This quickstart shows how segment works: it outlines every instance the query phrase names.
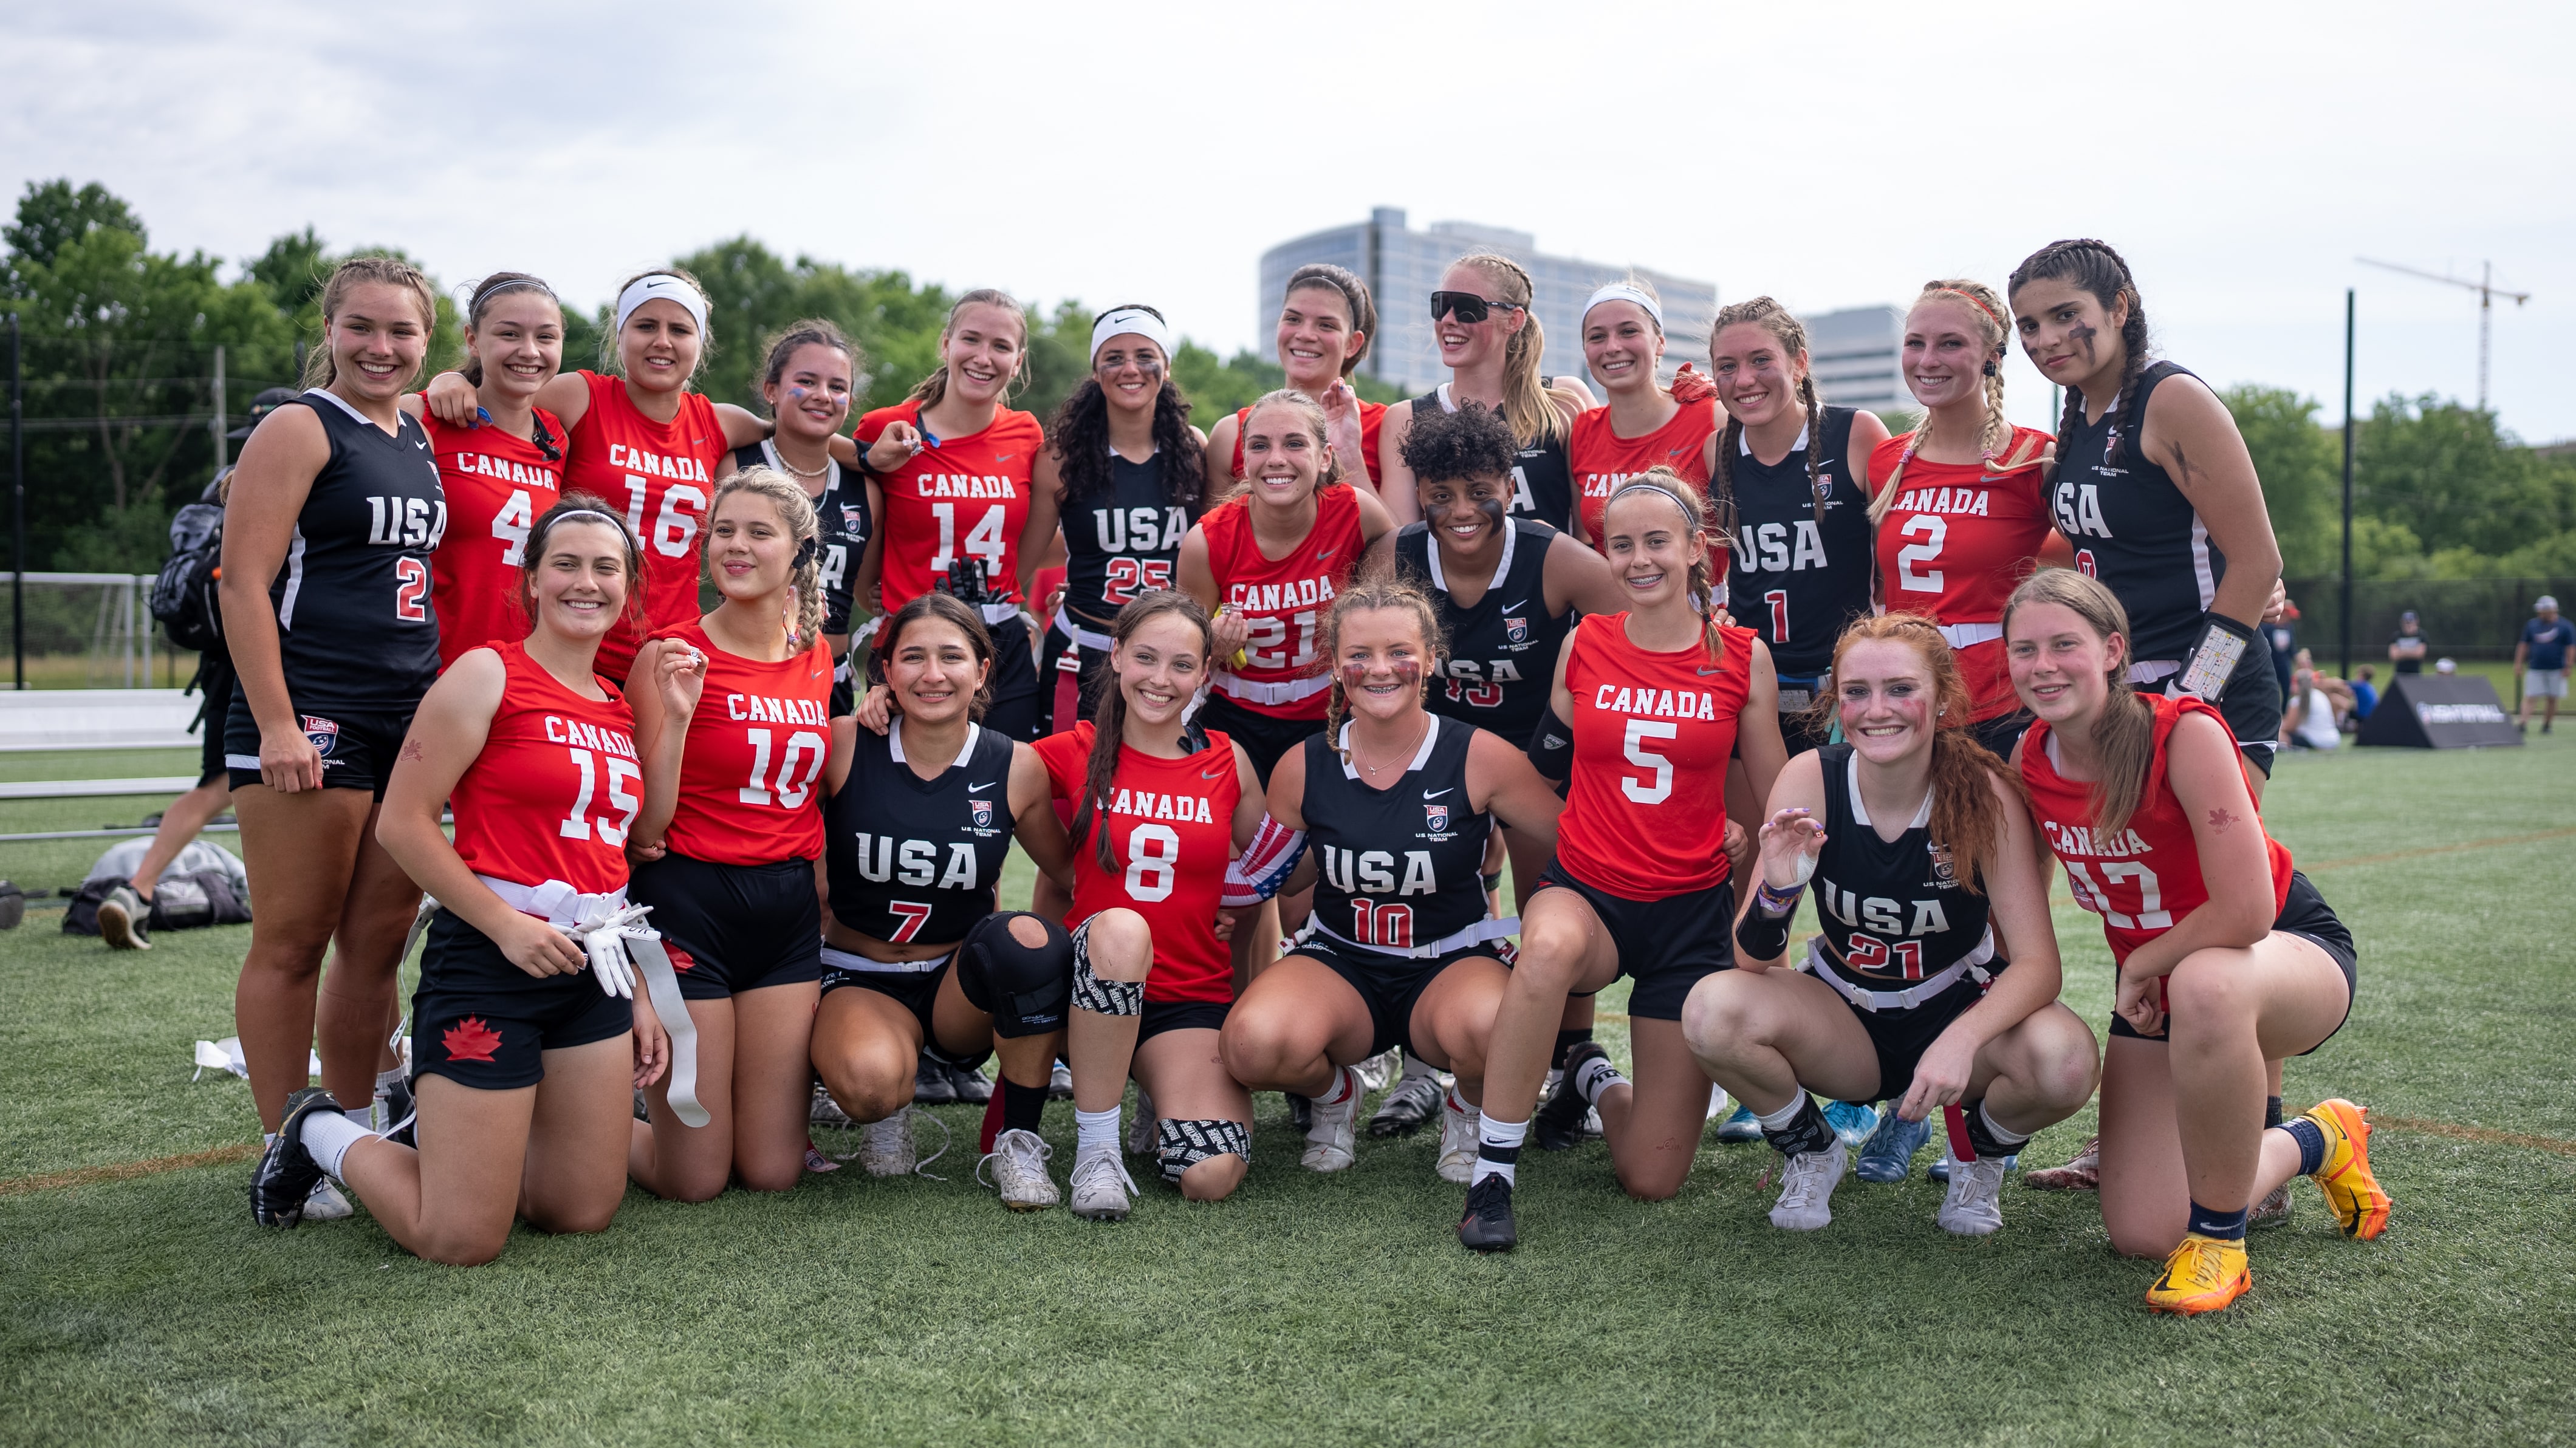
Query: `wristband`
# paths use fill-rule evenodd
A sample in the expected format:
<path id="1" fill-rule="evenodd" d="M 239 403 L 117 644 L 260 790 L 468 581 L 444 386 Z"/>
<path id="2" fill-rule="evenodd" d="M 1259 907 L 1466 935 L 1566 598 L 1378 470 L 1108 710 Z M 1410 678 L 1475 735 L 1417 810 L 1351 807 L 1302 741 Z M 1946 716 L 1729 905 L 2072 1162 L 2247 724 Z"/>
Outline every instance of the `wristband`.
<path id="1" fill-rule="evenodd" d="M 2209 701 L 2218 701 L 2247 650 L 2257 642 L 2253 627 L 2214 612 L 2206 613 L 2204 634 L 2184 660 L 2175 681 L 2175 688 Z"/>
<path id="2" fill-rule="evenodd" d="M 1573 728 L 1556 714 L 1552 705 L 1527 743 L 1527 754 L 1538 773 L 1547 780 L 1563 782 L 1569 778 L 1573 759 Z"/>
<path id="3" fill-rule="evenodd" d="M 1788 947 L 1789 921 L 1787 916 L 1771 916 L 1758 907 L 1746 914 L 1737 927 L 1736 944 L 1747 958 L 1758 960 L 1771 960 L 1782 956 Z"/>
<path id="4" fill-rule="evenodd" d="M 1758 881 L 1754 896 L 1754 910 L 1785 921 L 1794 912 L 1806 889 L 1803 882 L 1792 886 L 1785 892 L 1775 891 L 1765 878 Z"/>

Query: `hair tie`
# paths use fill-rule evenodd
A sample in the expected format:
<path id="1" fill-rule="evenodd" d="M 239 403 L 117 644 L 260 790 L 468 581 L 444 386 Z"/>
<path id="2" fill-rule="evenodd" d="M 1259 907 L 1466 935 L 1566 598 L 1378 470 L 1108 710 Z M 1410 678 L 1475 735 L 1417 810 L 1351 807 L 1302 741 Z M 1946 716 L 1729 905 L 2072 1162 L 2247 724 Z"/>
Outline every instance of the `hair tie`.
<path id="1" fill-rule="evenodd" d="M 1958 288 L 1946 287 L 1931 288 L 1934 293 L 1954 295 L 1968 300 L 1980 310 L 1984 312 L 2009 334 L 2011 329 L 2002 316 L 1996 312 L 1988 303 L 1973 294 Z"/>
<path id="2" fill-rule="evenodd" d="M 1697 527 L 1690 507 L 1677 493 L 1659 484 L 1645 481 L 1633 481 L 1619 487 L 1604 504 L 1605 516 L 1607 506 L 1628 492 L 1639 490 L 1651 491 L 1670 500 L 1693 527 Z"/>
<path id="3" fill-rule="evenodd" d="M 818 546 L 819 536 L 808 536 L 799 543 L 792 567 L 800 570 L 815 560 Z"/>

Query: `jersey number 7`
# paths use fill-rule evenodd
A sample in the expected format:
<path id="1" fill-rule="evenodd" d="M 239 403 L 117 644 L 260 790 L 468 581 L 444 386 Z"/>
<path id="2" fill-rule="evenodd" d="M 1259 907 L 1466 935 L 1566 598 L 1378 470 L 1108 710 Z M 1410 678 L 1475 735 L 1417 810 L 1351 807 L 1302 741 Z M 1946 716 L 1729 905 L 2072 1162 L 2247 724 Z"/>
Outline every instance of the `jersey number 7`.
<path id="1" fill-rule="evenodd" d="M 935 907 L 930 903 L 889 900 L 886 907 L 900 921 L 889 937 L 890 942 L 902 943 L 914 940 L 925 922 L 932 916 Z"/>

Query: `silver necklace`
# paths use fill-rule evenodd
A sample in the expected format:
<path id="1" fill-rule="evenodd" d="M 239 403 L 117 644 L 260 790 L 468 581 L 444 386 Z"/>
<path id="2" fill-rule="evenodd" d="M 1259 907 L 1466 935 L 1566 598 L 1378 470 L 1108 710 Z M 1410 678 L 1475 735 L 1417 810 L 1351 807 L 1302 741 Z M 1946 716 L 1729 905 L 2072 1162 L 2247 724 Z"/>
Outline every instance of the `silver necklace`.
<path id="1" fill-rule="evenodd" d="M 1416 741 L 1395 759 L 1384 765 L 1370 765 L 1360 758 L 1355 745 L 1350 755 L 1372 778 L 1387 768 L 1395 767 L 1399 763 L 1408 763 L 1420 750 L 1422 736 L 1418 735 Z M 1426 736 L 1430 726 L 1429 717 L 1426 712 L 1423 733 Z"/>

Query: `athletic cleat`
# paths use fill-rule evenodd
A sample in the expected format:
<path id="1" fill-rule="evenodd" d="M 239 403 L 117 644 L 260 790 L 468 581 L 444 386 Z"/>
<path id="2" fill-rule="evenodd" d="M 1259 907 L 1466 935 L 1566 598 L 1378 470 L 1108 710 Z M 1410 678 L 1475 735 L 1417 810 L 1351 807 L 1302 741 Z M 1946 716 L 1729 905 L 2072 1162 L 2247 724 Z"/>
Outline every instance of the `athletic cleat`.
<path id="1" fill-rule="evenodd" d="M 919 1057 L 917 1064 L 914 1103 L 924 1105 L 954 1104 L 958 1098 L 953 1080 L 949 1076 L 944 1065 L 925 1054 Z"/>
<path id="2" fill-rule="evenodd" d="M 851 1119 L 830 1094 L 827 1088 L 818 1081 L 814 1086 L 809 1108 L 809 1125 L 838 1129 L 847 1129 L 860 1125 Z"/>
<path id="3" fill-rule="evenodd" d="M 1722 1120 L 1716 1130 L 1716 1137 L 1719 1142 L 1729 1144 L 1764 1140 L 1760 1124 L 1749 1107 L 1739 1104 L 1734 1112 Z"/>
<path id="4" fill-rule="evenodd" d="M 128 882 L 114 887 L 97 907 L 96 918 L 101 937 L 110 948 L 121 950 L 147 950 L 151 948 L 149 933 L 150 908 Z"/>
<path id="5" fill-rule="evenodd" d="M 2099 1135 L 2089 1138 L 2077 1156 L 2061 1166 L 2026 1173 L 2023 1178 L 2025 1185 L 2032 1189 L 2090 1191 L 2098 1190 L 2099 1172 Z"/>
<path id="6" fill-rule="evenodd" d="M 2164 1269 L 2145 1297 L 2151 1312 L 2188 1316 L 2219 1310 L 2230 1305 L 2250 1288 L 2250 1273 L 2243 1241 L 2221 1239 L 2191 1233 L 2169 1255 Z"/>
<path id="7" fill-rule="evenodd" d="M 1047 1171 L 1046 1163 L 1052 1156 L 1052 1148 L 1026 1129 L 1004 1130 L 995 1140 L 995 1149 L 980 1160 L 976 1178 L 995 1187 L 1005 1205 L 1015 1211 L 1032 1211 L 1053 1208 L 1061 1203 L 1061 1194 Z M 992 1168 L 992 1176 L 987 1180 L 984 1170 Z"/>
<path id="8" fill-rule="evenodd" d="M 805 1154 L 805 1172 L 813 1174 L 830 1173 L 842 1169 L 840 1164 L 829 1157 L 809 1137 Z"/>
<path id="9" fill-rule="evenodd" d="M 379 1085 L 372 1099 L 371 1108 L 374 1127 L 379 1134 L 389 1134 L 416 1112 L 416 1096 L 406 1077 Z"/>
<path id="10" fill-rule="evenodd" d="M 251 1184 L 251 1203 L 256 1224 L 290 1229 L 300 1224 L 309 1197 L 324 1178 L 323 1170 L 298 1139 L 303 1119 L 317 1111 L 342 1112 L 340 1104 L 323 1088 L 308 1087 L 291 1094 L 277 1137 L 268 1143 L 255 1166 Z"/>
<path id="11" fill-rule="evenodd" d="M 1952 1180 L 1954 1170 L 1958 1164 L 1950 1148 L 1946 1144 L 1940 1157 L 1927 1171 L 1927 1178 L 1936 1183 L 1946 1184 Z M 2008 1174 L 2017 1167 L 2018 1153 L 2014 1153 L 2002 1158 L 2002 1170 Z"/>
<path id="12" fill-rule="evenodd" d="M 1127 1154 L 1133 1156 L 1151 1156 L 1157 1149 L 1157 1116 L 1151 1097 L 1139 1086 L 1136 1108 L 1127 1126 L 1124 1145 Z"/>
<path id="13" fill-rule="evenodd" d="M 1368 1123 L 1368 1134 L 1374 1137 L 1402 1137 L 1414 1134 L 1440 1109 L 1443 1091 L 1434 1074 L 1425 1074 L 1403 1078 L 1385 1096 Z"/>
<path id="14" fill-rule="evenodd" d="M 2248 1228 L 2267 1229 L 2288 1225 L 2292 1214 L 2291 1195 L 2288 1182 L 2284 1183 L 2249 1210 Z"/>
<path id="15" fill-rule="evenodd" d="M 1606 1052 L 1595 1042 L 1585 1041 L 1570 1047 L 1565 1063 L 1554 1088 L 1532 1116 L 1532 1139 L 1542 1151 L 1560 1151 L 1575 1148 L 1583 1138 L 1584 1117 L 1591 1108 L 1575 1085 L 1575 1077 L 1581 1065 L 1594 1057 L 1606 1057 Z"/>
<path id="16" fill-rule="evenodd" d="M 1103 1149 L 1087 1154 L 1078 1154 L 1070 1179 L 1070 1209 L 1074 1215 L 1093 1220 L 1121 1221 L 1127 1218 L 1131 1209 L 1131 1193 L 1137 1190 L 1115 1151 Z"/>
<path id="17" fill-rule="evenodd" d="M 1880 1184 L 1900 1183 L 1910 1175 L 1911 1161 L 1930 1136 L 1930 1121 L 1906 1122 L 1891 1108 L 1881 1112 L 1876 1127 L 1860 1147 L 1855 1164 L 1855 1174 L 1863 1181 Z"/>
<path id="18" fill-rule="evenodd" d="M 1944 1202 L 1936 1213 L 1936 1223 L 1946 1231 L 1963 1236 L 1987 1236 L 2001 1229 L 2000 1191 L 2010 1165 L 2009 1158 L 1983 1158 L 1957 1165 L 1951 1176 Z"/>
<path id="19" fill-rule="evenodd" d="M 1472 1107 L 1462 1112 L 1452 1108 L 1444 1092 L 1441 1112 L 1442 1118 L 1440 1150 L 1436 1165 L 1436 1174 L 1443 1180 L 1462 1187 L 1471 1180 L 1479 1152 L 1480 1113 Z"/>
<path id="20" fill-rule="evenodd" d="M 1355 1163 L 1355 1123 L 1362 1098 L 1354 1074 L 1346 1067 L 1337 1071 L 1337 1089 L 1346 1088 L 1346 1099 L 1336 1106 L 1316 1098 L 1311 1105 L 1311 1124 L 1305 1135 L 1309 1144 L 1301 1157 L 1301 1165 L 1312 1171 L 1328 1173 L 1346 1169 Z"/>
<path id="21" fill-rule="evenodd" d="M 1847 1149 L 1857 1149 L 1871 1134 L 1877 1123 L 1879 1112 L 1869 1105 L 1838 1101 L 1827 1101 L 1823 1107 L 1824 1118 Z"/>
<path id="22" fill-rule="evenodd" d="M 1396 1048 L 1391 1047 L 1386 1051 L 1359 1062 L 1356 1067 L 1364 1090 L 1373 1092 L 1384 1090 L 1400 1073 L 1402 1065 Z"/>
<path id="23" fill-rule="evenodd" d="M 1469 1187 L 1466 1197 L 1466 1211 L 1456 1231 L 1463 1246 L 1480 1253 L 1506 1252 L 1513 1249 L 1517 1241 L 1517 1231 L 1511 1204 L 1512 1184 L 1497 1173 L 1486 1176 Z"/>
<path id="24" fill-rule="evenodd" d="M 1310 1129 L 1312 1125 L 1312 1102 L 1310 1098 L 1296 1093 L 1283 1093 L 1288 1106 L 1291 1126 L 1302 1133 Z"/>
<path id="25" fill-rule="evenodd" d="M 327 1175 L 317 1182 L 305 1201 L 301 1218 L 305 1222 L 344 1220 L 354 1215 L 355 1207 Z"/>
<path id="26" fill-rule="evenodd" d="M 1788 1159 L 1783 1172 L 1783 1189 L 1769 1216 L 1774 1226 L 1786 1230 L 1815 1231 L 1831 1222 L 1830 1196 L 1844 1174 L 1848 1160 L 1848 1150 L 1838 1137 L 1827 1151 L 1801 1153 Z"/>
<path id="27" fill-rule="evenodd" d="M 2364 1108 L 2337 1097 L 2323 1102 L 2302 1115 L 2323 1130 L 2328 1148 L 2322 1166 L 2311 1177 L 2323 1191 L 2345 1236 L 2358 1240 L 2371 1240 L 2385 1230 L 2393 1202 L 2371 1172 L 2366 1149 L 2370 1132 Z"/>
<path id="28" fill-rule="evenodd" d="M 1072 1100 L 1073 1095 L 1073 1084 L 1069 1065 L 1059 1058 L 1051 1067 L 1048 1089 L 1050 1101 Z"/>
<path id="29" fill-rule="evenodd" d="M 990 1102 L 994 1089 L 992 1081 L 977 1067 L 950 1065 L 945 1068 L 960 1103 L 982 1105 Z"/>
<path id="30" fill-rule="evenodd" d="M 917 1151 L 910 1128 L 909 1117 L 913 1108 L 907 1107 L 882 1120 L 862 1126 L 862 1142 L 857 1158 L 863 1170 L 872 1177 L 888 1177 L 910 1174 L 917 1166 Z"/>
<path id="31" fill-rule="evenodd" d="M 643 1090 L 637 1089 L 632 1092 L 632 1116 L 635 1121 L 650 1123 L 651 1118 L 648 1098 Z"/>

